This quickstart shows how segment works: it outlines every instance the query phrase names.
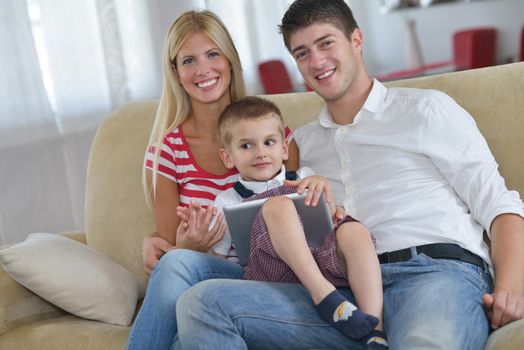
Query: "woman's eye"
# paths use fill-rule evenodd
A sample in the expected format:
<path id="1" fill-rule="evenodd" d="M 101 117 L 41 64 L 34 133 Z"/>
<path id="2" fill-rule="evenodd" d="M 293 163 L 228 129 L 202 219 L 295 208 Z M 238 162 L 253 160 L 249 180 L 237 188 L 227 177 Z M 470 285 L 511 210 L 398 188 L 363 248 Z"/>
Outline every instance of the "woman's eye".
<path id="1" fill-rule="evenodd" d="M 194 59 L 192 58 L 187 58 L 182 61 L 182 65 L 190 64 L 194 62 Z"/>
<path id="2" fill-rule="evenodd" d="M 220 56 L 220 52 L 216 51 L 212 51 L 214 52 L 210 52 L 208 56 L 208 57 L 213 58 L 219 57 Z"/>

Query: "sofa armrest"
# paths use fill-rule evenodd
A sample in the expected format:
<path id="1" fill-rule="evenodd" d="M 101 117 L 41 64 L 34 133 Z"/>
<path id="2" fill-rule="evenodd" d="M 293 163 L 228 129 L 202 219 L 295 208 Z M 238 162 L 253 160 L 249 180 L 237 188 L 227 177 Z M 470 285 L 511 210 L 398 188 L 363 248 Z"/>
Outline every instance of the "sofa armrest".
<path id="1" fill-rule="evenodd" d="M 86 235 L 86 233 L 85 232 L 77 231 L 70 231 L 66 232 L 60 233 L 62 235 L 69 238 L 84 244 L 87 244 Z"/>
<path id="2" fill-rule="evenodd" d="M 12 329 L 38 321 L 58 317 L 66 313 L 66 312 L 43 299 L 37 295 L 21 285 L 8 274 L 0 264 L 0 336 Z M 82 243 L 86 244 L 86 238 L 85 233 L 76 231 L 60 233 L 63 235 Z"/>

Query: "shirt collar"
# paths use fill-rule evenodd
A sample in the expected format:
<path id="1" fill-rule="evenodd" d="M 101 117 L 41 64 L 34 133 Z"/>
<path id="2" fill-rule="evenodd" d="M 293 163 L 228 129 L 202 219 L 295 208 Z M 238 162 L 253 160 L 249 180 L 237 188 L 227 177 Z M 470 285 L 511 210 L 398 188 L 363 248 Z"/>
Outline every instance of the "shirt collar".
<path id="1" fill-rule="evenodd" d="M 387 88 L 381 83 L 377 79 L 372 79 L 373 85 L 371 90 L 362 108 L 364 110 L 366 110 L 374 114 L 380 113 L 383 109 L 383 105 L 387 94 Z"/>
<path id="2" fill-rule="evenodd" d="M 273 178 L 267 181 L 249 181 L 243 180 L 240 175 L 239 182 L 246 187 L 245 188 L 250 190 L 257 194 L 282 186 L 284 183 L 285 178 L 286 170 L 284 165 L 282 165 L 281 171 Z"/>
<path id="3" fill-rule="evenodd" d="M 361 110 L 357 114 L 354 119 L 354 123 L 359 121 L 362 117 L 363 110 L 369 112 L 373 114 L 378 114 L 383 110 L 384 104 L 383 106 L 387 93 L 387 88 L 381 83 L 377 79 L 372 79 L 373 83 L 372 88 Z M 319 115 L 319 121 L 320 125 L 326 128 L 337 128 L 341 126 L 334 122 L 330 113 L 326 105 L 322 109 Z"/>

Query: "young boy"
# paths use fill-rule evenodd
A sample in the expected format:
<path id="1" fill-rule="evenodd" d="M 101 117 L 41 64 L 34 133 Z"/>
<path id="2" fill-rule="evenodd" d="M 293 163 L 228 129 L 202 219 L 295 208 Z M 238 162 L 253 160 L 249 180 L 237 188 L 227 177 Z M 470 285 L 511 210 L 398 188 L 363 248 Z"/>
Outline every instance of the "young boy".
<path id="1" fill-rule="evenodd" d="M 334 230 L 327 236 L 322 246 L 317 248 L 308 247 L 301 221 L 291 200 L 281 195 L 296 192 L 302 193 L 307 187 L 306 205 L 317 205 L 320 194 L 323 190 L 333 216 L 335 212 L 334 200 L 329 183 L 321 176 L 303 176 L 311 169 L 303 168 L 297 172 L 305 178 L 291 180 L 287 179 L 283 161 L 288 157 L 288 147 L 284 139 L 284 124 L 279 109 L 270 101 L 256 97 L 247 97 L 229 105 L 220 116 L 219 131 L 223 147 L 220 151 L 220 156 L 227 168 L 237 168 L 240 174 L 240 181 L 232 188 L 218 195 L 214 204 L 219 213 L 224 206 L 240 202 L 246 199 L 268 198 L 256 218 L 251 233 L 250 256 L 244 274 L 245 279 L 273 282 L 302 283 L 309 292 L 321 318 L 349 337 L 356 339 L 364 338 L 365 349 L 388 349 L 382 323 L 382 307 L 383 299 L 380 267 L 371 236 L 364 226 L 349 216 L 336 223 Z M 214 248 L 216 254 L 227 257 L 232 241 L 227 230 L 223 239 Z M 347 287 L 348 281 L 359 306 L 360 310 L 334 288 Z"/>

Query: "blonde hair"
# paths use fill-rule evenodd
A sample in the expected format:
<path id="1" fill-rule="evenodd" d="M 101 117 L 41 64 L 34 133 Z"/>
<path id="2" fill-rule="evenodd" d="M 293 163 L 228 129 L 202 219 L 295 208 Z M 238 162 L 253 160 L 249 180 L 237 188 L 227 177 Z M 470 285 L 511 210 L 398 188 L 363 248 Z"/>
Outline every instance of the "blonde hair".
<path id="1" fill-rule="evenodd" d="M 231 145 L 233 134 L 233 127 L 241 120 L 257 120 L 265 116 L 269 116 L 277 121 L 279 132 L 283 141 L 285 138 L 285 125 L 279 108 L 272 102 L 264 98 L 253 96 L 242 98 L 226 107 L 220 116 L 218 126 L 220 139 L 223 146 L 227 148 Z"/>
<path id="2" fill-rule="evenodd" d="M 181 48 L 193 33 L 202 33 L 215 43 L 229 61 L 231 72 L 231 79 L 229 90 L 231 101 L 235 101 L 246 95 L 240 59 L 229 32 L 219 17 L 210 11 L 203 11 L 188 11 L 179 16 L 172 24 L 166 35 L 162 54 L 163 76 L 162 91 L 155 119 L 149 141 L 148 147 L 153 146 L 155 150 L 152 169 L 152 188 L 150 188 L 146 176 L 146 166 L 143 167 L 143 185 L 148 206 L 152 208 L 153 200 L 156 193 L 156 188 L 160 150 L 165 136 L 188 119 L 191 111 L 190 97 L 177 80 L 175 70 L 176 57 Z"/>

